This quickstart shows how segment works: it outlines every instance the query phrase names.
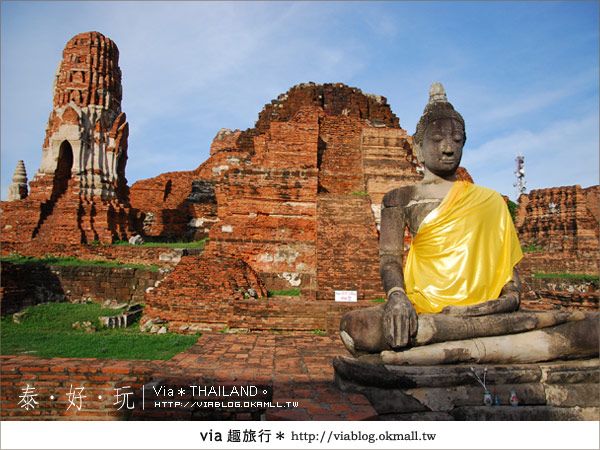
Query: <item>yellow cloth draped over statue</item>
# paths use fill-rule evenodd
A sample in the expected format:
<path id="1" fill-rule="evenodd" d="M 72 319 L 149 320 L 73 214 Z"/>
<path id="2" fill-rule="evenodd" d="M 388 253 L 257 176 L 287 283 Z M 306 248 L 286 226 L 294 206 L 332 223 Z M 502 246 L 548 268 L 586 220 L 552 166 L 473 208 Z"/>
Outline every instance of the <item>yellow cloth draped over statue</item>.
<path id="1" fill-rule="evenodd" d="M 511 280 L 513 269 L 523 256 L 520 245 L 507 205 L 501 196 L 493 190 L 458 180 L 453 185 L 441 204 L 427 215 L 420 226 L 408 253 L 404 273 L 406 292 L 418 313 L 437 313 L 447 306 L 473 305 L 498 298 L 504 285 Z"/>

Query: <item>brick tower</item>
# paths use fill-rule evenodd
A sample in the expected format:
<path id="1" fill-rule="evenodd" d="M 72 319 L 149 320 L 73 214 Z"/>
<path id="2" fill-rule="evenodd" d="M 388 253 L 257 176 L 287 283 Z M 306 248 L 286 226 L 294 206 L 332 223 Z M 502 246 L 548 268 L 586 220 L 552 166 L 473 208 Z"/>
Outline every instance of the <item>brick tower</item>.
<path id="1" fill-rule="evenodd" d="M 114 42 L 96 31 L 75 35 L 67 44 L 63 52 L 63 57 L 56 74 L 53 89 L 53 108 L 49 118 L 42 150 L 42 160 L 38 171 L 30 184 L 30 193 L 27 198 L 3 208 L 8 215 L 5 219 L 10 226 L 11 217 L 17 223 L 7 238 L 18 242 L 36 240 L 47 243 L 88 243 L 93 241 L 110 242 L 116 239 L 126 239 L 132 228 L 133 218 L 129 209 L 128 188 L 125 176 L 128 129 L 125 113 L 121 112 L 121 72 L 118 64 L 119 52 Z"/>

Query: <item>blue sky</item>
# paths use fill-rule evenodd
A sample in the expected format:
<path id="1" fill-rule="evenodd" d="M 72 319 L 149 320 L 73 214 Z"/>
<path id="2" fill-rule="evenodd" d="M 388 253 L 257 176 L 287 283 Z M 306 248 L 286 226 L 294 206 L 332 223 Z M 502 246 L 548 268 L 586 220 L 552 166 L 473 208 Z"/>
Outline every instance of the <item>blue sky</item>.
<path id="1" fill-rule="evenodd" d="M 39 166 L 46 123 L 52 107 L 52 80 L 66 42 L 77 33 L 96 30 L 113 39 L 119 47 L 124 96 L 122 106 L 130 125 L 127 177 L 130 183 L 168 171 L 193 169 L 208 157 L 210 143 L 220 128 L 252 128 L 263 105 L 300 82 L 341 82 L 387 98 L 402 127 L 412 133 L 426 103 L 428 87 L 434 80 L 444 83 L 450 100 L 466 120 L 468 138 L 462 163 L 478 183 L 514 197 L 514 157 L 520 152 L 525 155 L 528 189 L 577 184 L 587 186 L 598 183 L 599 151 L 599 5 L 598 1 L 532 2 L 206 2 L 1 2 L 1 170 L 3 199 L 18 159 L 24 159 L 31 180 Z"/>

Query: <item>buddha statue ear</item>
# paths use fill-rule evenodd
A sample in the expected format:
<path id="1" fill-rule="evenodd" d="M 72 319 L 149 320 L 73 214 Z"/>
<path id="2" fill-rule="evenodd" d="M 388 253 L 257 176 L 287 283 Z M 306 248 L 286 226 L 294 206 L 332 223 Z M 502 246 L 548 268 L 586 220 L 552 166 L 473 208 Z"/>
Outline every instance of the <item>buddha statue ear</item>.
<path id="1" fill-rule="evenodd" d="M 422 165 L 424 161 L 424 159 L 422 153 L 421 145 L 415 140 L 413 140 L 413 152 L 416 157 L 418 162 Z"/>
<path id="2" fill-rule="evenodd" d="M 416 141 L 418 140 L 413 139 L 413 143 L 412 147 L 413 151 L 413 154 L 416 158 L 416 165 L 414 160 L 413 159 L 413 164 L 415 164 L 415 169 L 417 173 L 417 174 L 422 175 L 424 174 L 424 158 L 423 158 L 421 145 Z"/>

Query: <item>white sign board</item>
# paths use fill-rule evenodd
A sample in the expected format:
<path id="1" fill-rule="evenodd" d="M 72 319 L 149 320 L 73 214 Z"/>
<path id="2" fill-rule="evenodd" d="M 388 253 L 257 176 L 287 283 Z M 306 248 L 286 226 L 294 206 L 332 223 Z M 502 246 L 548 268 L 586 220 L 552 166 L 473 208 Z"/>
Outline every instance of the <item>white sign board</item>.
<path id="1" fill-rule="evenodd" d="M 335 294 L 335 301 L 338 302 L 357 302 L 357 291 L 337 291 L 336 289 Z"/>

